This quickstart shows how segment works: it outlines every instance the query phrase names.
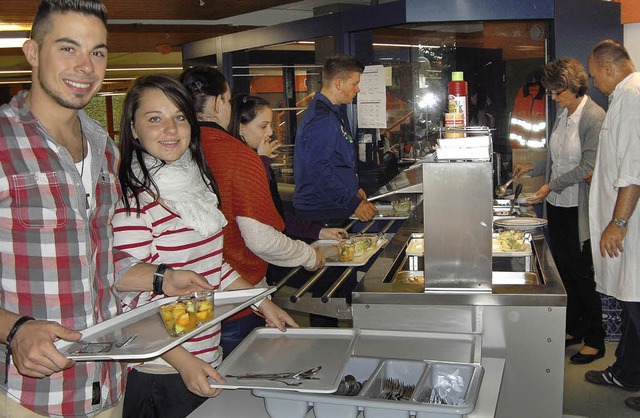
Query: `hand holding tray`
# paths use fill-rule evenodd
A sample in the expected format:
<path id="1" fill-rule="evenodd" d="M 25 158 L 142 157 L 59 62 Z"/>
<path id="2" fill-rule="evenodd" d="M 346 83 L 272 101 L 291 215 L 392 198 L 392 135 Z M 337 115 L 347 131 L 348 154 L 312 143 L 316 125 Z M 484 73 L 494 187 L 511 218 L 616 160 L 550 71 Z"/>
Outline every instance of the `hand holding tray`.
<path id="1" fill-rule="evenodd" d="M 275 291 L 275 287 L 215 292 L 214 307 L 214 319 L 201 325 L 179 337 L 173 337 L 169 335 L 164 326 L 159 311 L 159 306 L 177 301 L 177 297 L 168 297 L 156 300 L 81 331 L 83 339 L 79 342 L 57 341 L 55 344 L 59 351 L 68 358 L 77 361 L 112 360 L 142 360 L 157 357 L 169 350 L 245 308 L 264 298 Z M 125 344 L 127 339 L 131 339 Z"/>

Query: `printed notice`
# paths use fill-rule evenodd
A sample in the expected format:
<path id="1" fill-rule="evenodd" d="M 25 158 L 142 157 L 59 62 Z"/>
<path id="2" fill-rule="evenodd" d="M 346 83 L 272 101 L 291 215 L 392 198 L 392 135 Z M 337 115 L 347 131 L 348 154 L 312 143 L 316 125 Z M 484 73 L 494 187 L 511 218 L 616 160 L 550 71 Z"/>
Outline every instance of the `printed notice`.
<path id="1" fill-rule="evenodd" d="M 371 66 L 366 66 L 359 82 L 360 91 L 357 96 L 358 128 L 387 128 L 386 109 L 386 90 L 385 86 L 386 78 L 386 74 L 383 65 L 375 65 Z"/>

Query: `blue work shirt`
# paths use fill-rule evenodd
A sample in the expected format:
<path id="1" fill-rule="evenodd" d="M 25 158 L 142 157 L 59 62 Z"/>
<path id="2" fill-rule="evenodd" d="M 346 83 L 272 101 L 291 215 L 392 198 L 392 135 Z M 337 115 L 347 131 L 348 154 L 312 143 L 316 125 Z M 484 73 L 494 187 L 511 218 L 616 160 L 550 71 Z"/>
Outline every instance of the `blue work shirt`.
<path id="1" fill-rule="evenodd" d="M 357 161 L 351 133 L 344 108 L 339 105 L 335 105 L 323 94 L 317 92 L 306 111 L 297 131 L 294 155 L 294 180 L 295 184 L 293 203 L 297 216 L 314 221 L 345 219 L 352 215 L 362 200 L 356 196 L 360 187 L 357 174 Z"/>

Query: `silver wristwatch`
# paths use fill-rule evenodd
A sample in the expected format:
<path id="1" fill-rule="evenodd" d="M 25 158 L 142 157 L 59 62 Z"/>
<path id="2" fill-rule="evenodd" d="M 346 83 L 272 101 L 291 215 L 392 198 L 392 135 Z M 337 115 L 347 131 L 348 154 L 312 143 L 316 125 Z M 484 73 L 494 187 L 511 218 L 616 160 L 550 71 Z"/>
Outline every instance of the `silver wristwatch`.
<path id="1" fill-rule="evenodd" d="M 621 217 L 618 217 L 614 219 L 613 222 L 618 228 L 625 228 L 627 225 L 628 221 Z"/>

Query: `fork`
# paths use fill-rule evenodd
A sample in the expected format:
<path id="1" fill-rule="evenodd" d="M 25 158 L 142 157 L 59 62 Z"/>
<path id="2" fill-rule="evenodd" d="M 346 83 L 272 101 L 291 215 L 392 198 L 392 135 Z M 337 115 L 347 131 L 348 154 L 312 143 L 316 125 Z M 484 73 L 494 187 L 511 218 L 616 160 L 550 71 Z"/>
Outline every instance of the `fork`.
<path id="1" fill-rule="evenodd" d="M 129 344 L 138 337 L 138 334 L 133 334 L 135 335 L 132 335 L 122 342 L 114 342 L 115 347 L 118 348 L 122 348 L 128 345 Z"/>

